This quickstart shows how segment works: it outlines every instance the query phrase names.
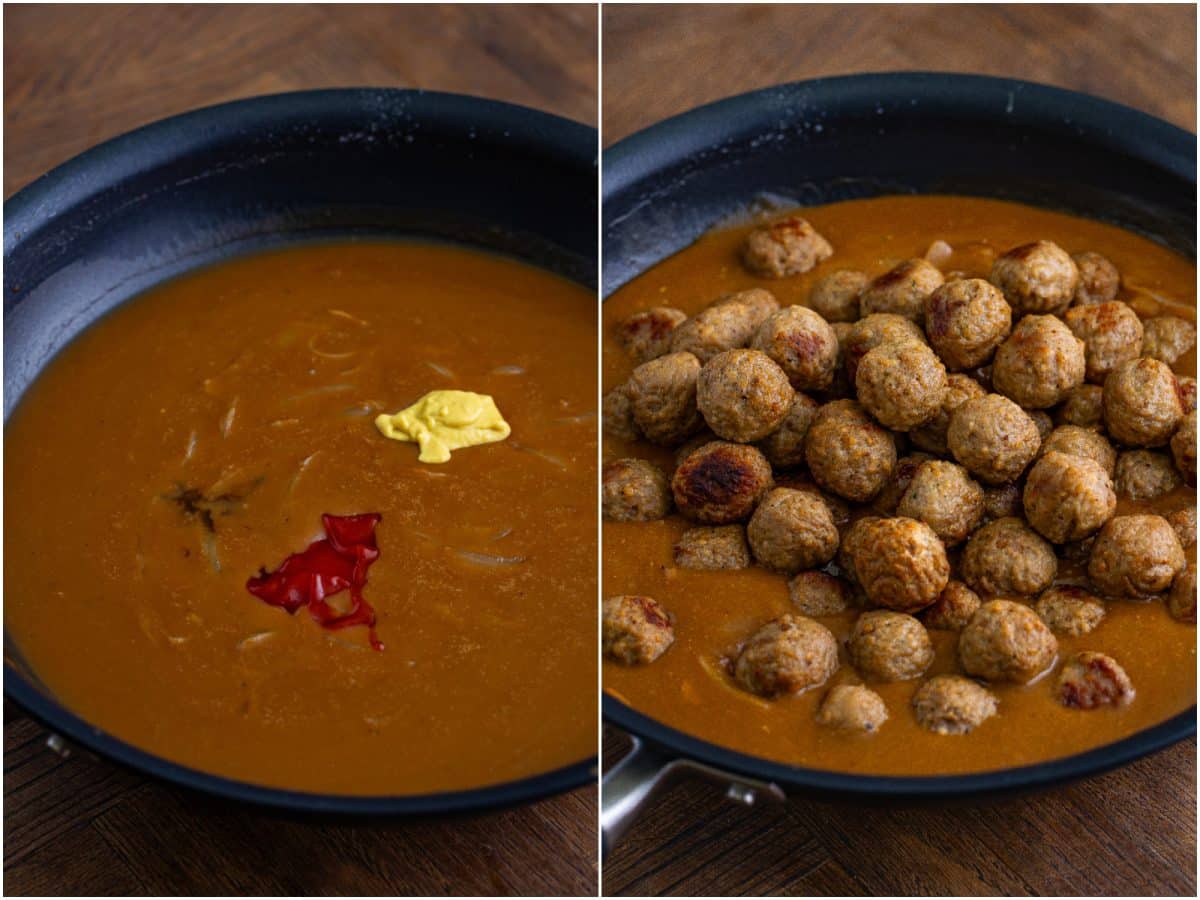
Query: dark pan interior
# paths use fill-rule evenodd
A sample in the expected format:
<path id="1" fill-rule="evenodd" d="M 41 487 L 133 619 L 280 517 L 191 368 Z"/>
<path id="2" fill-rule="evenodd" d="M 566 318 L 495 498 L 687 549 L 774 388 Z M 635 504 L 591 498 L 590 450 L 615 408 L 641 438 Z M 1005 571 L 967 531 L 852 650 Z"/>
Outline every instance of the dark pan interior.
<path id="1" fill-rule="evenodd" d="M 31 184 L 4 205 L 4 419 L 49 360 L 78 333 L 118 304 L 176 274 L 252 250 L 319 238 L 354 235 L 410 236 L 451 240 L 513 255 L 595 288 L 597 267 L 596 130 L 526 108 L 468 97 L 416 91 L 358 89 L 278 95 L 222 105 L 158 122 L 92 149 Z M 448 812 L 509 804 L 581 785 L 595 778 L 594 760 L 512 784 L 449 794 L 385 798 L 323 797 L 244 785 L 177 766 L 115 740 L 69 713 L 41 688 L 5 633 L 5 692 L 49 728 L 123 764 L 203 790 L 295 811 L 359 815 Z"/>
<path id="2" fill-rule="evenodd" d="M 1013 200 L 1103 220 L 1136 231 L 1194 259 L 1196 228 L 1196 136 L 1138 111 L 1089 96 L 1024 82 L 948 74 L 898 73 L 843 77 L 785 85 L 720 101 L 650 127 L 605 150 L 602 219 L 603 292 L 606 296 L 659 261 L 688 245 L 713 225 L 758 206 L 811 205 L 896 193 L 951 193 Z M 667 727 L 606 694 L 602 707 L 606 719 L 656 746 L 737 773 L 836 799 L 938 801 L 1040 787 L 1112 768 L 1195 733 L 1195 708 L 1157 727 L 1088 753 L 1039 765 L 974 775 L 927 778 L 856 776 L 784 765 L 723 749 Z"/>

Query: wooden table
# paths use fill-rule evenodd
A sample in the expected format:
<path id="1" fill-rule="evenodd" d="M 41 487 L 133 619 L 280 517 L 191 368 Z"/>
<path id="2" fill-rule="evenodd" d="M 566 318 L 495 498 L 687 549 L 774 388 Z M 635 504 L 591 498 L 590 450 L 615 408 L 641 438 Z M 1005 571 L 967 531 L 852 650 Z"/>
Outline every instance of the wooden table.
<path id="1" fill-rule="evenodd" d="M 5 9 L 5 195 L 89 146 L 139 125 L 195 107 L 261 93 L 334 86 L 409 86 L 477 94 L 538 107 L 596 125 L 596 11 L 595 7 L 407 6 L 149 6 L 24 6 Z M 44 747 L 45 734 L 33 721 L 5 706 L 5 889 L 15 894 L 594 894 L 597 888 L 595 787 L 515 810 L 463 820 L 332 827 L 298 822 L 232 807 L 137 777 L 77 752 L 63 761 Z"/>
<path id="2" fill-rule="evenodd" d="M 730 806 L 716 787 L 700 782 L 681 782 L 668 791 L 603 865 L 605 894 L 812 894 L 1195 894 L 1196 747 L 1190 741 L 1103 777 L 1053 792 L 988 806 L 943 810 L 851 810 L 802 801 L 750 810 Z M 603 13 L 604 140 L 606 144 L 670 115 L 728 95 L 785 81 L 856 72 L 907 69 L 956 70 L 1022 78 L 1087 91 L 1144 109 L 1191 130 L 1195 128 L 1195 8 L 1187 6 L 776 7 L 778 6 L 606 6 Z M 619 757 L 624 738 L 612 729 L 605 736 L 607 762 Z"/>

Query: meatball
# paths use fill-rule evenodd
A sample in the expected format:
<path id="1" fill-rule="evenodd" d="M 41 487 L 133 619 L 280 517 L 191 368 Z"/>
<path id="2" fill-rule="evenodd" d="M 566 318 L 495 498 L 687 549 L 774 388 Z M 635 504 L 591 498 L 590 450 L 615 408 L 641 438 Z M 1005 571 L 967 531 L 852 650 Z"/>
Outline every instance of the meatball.
<path id="1" fill-rule="evenodd" d="M 603 432 L 605 436 L 621 440 L 632 441 L 641 439 L 642 435 L 634 419 L 632 407 L 627 384 L 623 384 L 604 395 L 601 414 Z"/>
<path id="2" fill-rule="evenodd" d="M 1108 302 L 1114 300 L 1119 292 L 1120 282 L 1120 275 L 1115 265 L 1105 257 L 1097 252 L 1089 251 L 1071 256 L 1079 271 L 1079 279 L 1073 300 L 1073 304 L 1095 304 Z"/>
<path id="3" fill-rule="evenodd" d="M 961 559 L 962 579 L 976 591 L 984 595 L 1036 595 L 1050 586 L 1057 575 L 1058 561 L 1051 545 L 1019 519 L 1007 517 L 989 523 L 978 529 L 968 540 Z"/>
<path id="4" fill-rule="evenodd" d="M 663 355 L 669 352 L 672 334 L 677 326 L 687 319 L 687 315 L 680 310 L 669 307 L 656 307 L 636 313 L 618 326 L 618 337 L 625 350 L 640 364 Z"/>
<path id="5" fill-rule="evenodd" d="M 1160 316 L 1147 320 L 1144 324 L 1144 335 L 1141 355 L 1159 360 L 1173 366 L 1181 357 L 1196 345 L 1196 328 L 1193 323 L 1175 316 Z"/>
<path id="6" fill-rule="evenodd" d="M 1016 247 L 997 258 L 993 265 L 989 280 L 1003 292 L 1012 310 L 1019 315 L 1060 312 L 1068 306 L 1075 295 L 1079 282 L 1079 271 L 1074 261 L 1063 249 L 1053 242 L 1043 240 Z"/>
<path id="7" fill-rule="evenodd" d="M 1132 500 L 1150 500 L 1155 499 L 1179 487 L 1182 481 L 1171 459 L 1162 453 L 1148 450 L 1136 450 L 1121 453 L 1116 465 L 1114 480 L 1117 493 L 1120 497 Z"/>
<path id="8" fill-rule="evenodd" d="M 874 423 L 857 402 L 850 400 L 838 400 L 818 408 L 805 440 L 805 458 L 812 476 L 822 488 L 853 502 L 866 502 L 876 495 L 890 476 L 896 461 L 895 445 L 891 433 Z"/>
<path id="9" fill-rule="evenodd" d="M 1035 530 L 1054 543 L 1079 540 L 1099 529 L 1116 511 L 1116 496 L 1112 482 L 1104 468 L 1093 460 L 1052 451 L 1040 458 L 1031 469 L 1024 488 L 1023 501 L 1026 517 Z"/>
<path id="10" fill-rule="evenodd" d="M 984 493 L 980 485 L 971 478 L 963 467 L 946 461 L 928 461 L 919 467 L 897 507 L 897 515 L 918 520 L 927 524 L 948 547 L 963 541 L 974 529 L 982 518 L 984 510 Z"/>
<path id="11" fill-rule="evenodd" d="M 849 638 L 848 647 L 850 659 L 863 676 L 882 681 L 903 681 L 921 676 L 933 661 L 934 649 L 928 633 L 922 624 L 911 615 L 887 610 L 864 612 L 856 621 Z"/>
<path id="12" fill-rule="evenodd" d="M 902 498 L 907 491 L 918 470 L 924 463 L 934 458 L 924 453 L 915 453 L 901 458 L 897 461 L 891 478 L 872 503 L 872 509 L 882 515 L 890 516 L 895 514 Z"/>
<path id="13" fill-rule="evenodd" d="M 1057 654 L 1057 642 L 1052 632 L 1031 608 L 1020 603 L 1004 600 L 992 600 L 983 604 L 960 634 L 958 647 L 959 661 L 966 673 L 992 681 L 1009 681 L 1027 683 L 1050 667 Z"/>
<path id="14" fill-rule="evenodd" d="M 671 510 L 671 493 L 666 476 L 659 467 L 650 462 L 641 459 L 625 458 L 604 465 L 602 472 L 602 506 L 603 516 L 606 520 L 622 522 L 654 520 L 664 518 Z"/>
<path id="15" fill-rule="evenodd" d="M 932 678 L 921 686 L 913 696 L 912 704 L 918 723 L 924 728 L 938 735 L 958 735 L 970 732 L 996 713 L 998 705 L 996 697 L 985 688 L 976 682 L 958 675 L 940 675 Z"/>
<path id="16" fill-rule="evenodd" d="M 1008 483 L 997 486 L 985 488 L 984 495 L 984 507 L 985 517 L 990 520 L 1008 517 L 1018 517 L 1023 514 L 1022 487 L 1016 483 Z"/>
<path id="17" fill-rule="evenodd" d="M 1135 693 L 1132 683 L 1125 671 L 1111 656 L 1097 652 L 1083 651 L 1070 656 L 1062 667 L 1057 683 L 1057 692 L 1060 702 L 1066 707 L 1089 710 L 1104 706 L 1125 706 L 1134 699 Z"/>
<path id="18" fill-rule="evenodd" d="M 848 585 L 841 579 L 822 571 L 810 570 L 799 572 L 789 581 L 788 586 L 790 599 L 797 612 L 814 617 L 830 616 L 845 612 L 850 606 L 850 593 Z"/>
<path id="19" fill-rule="evenodd" d="M 934 603 L 949 581 L 950 569 L 944 546 L 933 530 L 924 523 L 910 518 L 896 517 L 885 519 L 873 519 L 856 540 L 852 559 L 856 581 L 874 604 L 901 612 L 915 612 Z"/>
<path id="20" fill-rule="evenodd" d="M 952 413 L 967 400 L 985 396 L 987 392 L 975 380 L 965 375 L 956 373 L 947 376 L 947 388 L 943 396 L 940 409 L 924 424 L 908 432 L 911 442 L 921 450 L 938 455 L 948 455 L 947 431 Z"/>
<path id="21" fill-rule="evenodd" d="M 726 526 L 698 527 L 685 530 L 674 546 L 674 557 L 676 565 L 682 568 L 696 570 L 729 570 L 746 568 L 752 563 L 744 529 L 740 524 Z"/>
<path id="22" fill-rule="evenodd" d="M 1093 429 L 1101 428 L 1103 424 L 1102 401 L 1102 389 L 1099 385 L 1083 384 L 1070 390 L 1059 409 L 1059 418 L 1062 423 Z"/>
<path id="23" fill-rule="evenodd" d="M 926 344 L 911 341 L 903 343 L 888 343 L 872 349 L 860 361 L 856 374 L 856 387 L 860 404 L 882 424 L 895 430 L 908 431 L 929 421 L 940 411 L 947 388 L 946 371 L 941 362 Z"/>
<path id="24" fill-rule="evenodd" d="M 723 295 L 708 305 L 712 307 L 716 307 L 736 305 L 742 307 L 756 330 L 766 318 L 779 310 L 780 306 L 774 294 L 767 290 L 760 288 L 751 288 Z"/>
<path id="25" fill-rule="evenodd" d="M 833 246 L 806 220 L 794 214 L 754 230 L 748 235 L 742 248 L 742 260 L 748 270 L 759 277 L 780 278 L 806 273 L 833 254 Z"/>
<path id="26" fill-rule="evenodd" d="M 672 477 L 672 490 L 676 506 L 684 516 L 705 524 L 727 524 L 746 520 L 773 484 L 771 468 L 764 456 L 754 447 L 715 440 L 695 450 L 680 463 Z"/>
<path id="27" fill-rule="evenodd" d="M 967 400 L 952 413 L 947 433 L 947 444 L 955 459 L 985 484 L 998 485 L 1016 480 L 1035 457 L 1042 442 L 1036 424 L 1016 403 L 998 394 L 984 396 Z"/>
<path id="28" fill-rule="evenodd" d="M 859 361 L 872 349 L 886 343 L 914 340 L 924 342 L 925 338 L 923 332 L 913 321 L 897 315 L 883 313 L 867 316 L 854 323 L 842 345 L 845 370 L 850 383 L 855 383 Z"/>
<path id="29" fill-rule="evenodd" d="M 1051 416 L 1043 410 L 1025 410 L 1035 425 L 1039 433 L 1040 438 L 1043 443 L 1053 430 L 1054 426 Z"/>
<path id="30" fill-rule="evenodd" d="M 1196 545 L 1196 508 L 1191 505 L 1166 515 L 1168 522 L 1176 532 L 1182 547 L 1187 548 Z"/>
<path id="31" fill-rule="evenodd" d="M 805 440 L 809 429 L 819 407 L 816 401 L 802 393 L 794 392 L 794 398 L 787 415 L 777 429 L 759 442 L 758 446 L 774 468 L 781 469 L 797 467 L 804 463 Z"/>
<path id="32" fill-rule="evenodd" d="M 824 684 L 838 668 L 838 652 L 835 638 L 828 628 L 813 619 L 803 616 L 786 614 L 765 624 L 751 636 L 739 653 L 734 664 L 734 676 L 742 686 L 753 693 L 768 697 L 797 693 Z"/>
<path id="33" fill-rule="evenodd" d="M 755 289 L 723 297 L 676 327 L 672 333 L 670 347 L 673 352 L 690 352 L 703 363 L 722 352 L 747 346 L 764 317 L 762 313 L 765 306 L 779 306 L 768 291 Z"/>
<path id="34" fill-rule="evenodd" d="M 1107 430 L 1114 440 L 1135 447 L 1156 447 L 1166 444 L 1175 431 L 1184 415 L 1179 383 L 1169 367 L 1161 361 L 1145 358 L 1141 358 L 1123 364 L 1115 369 L 1104 382 L 1102 400 L 1104 419 Z"/>
<path id="35" fill-rule="evenodd" d="M 1177 381 L 1179 385 L 1181 401 L 1184 414 L 1191 412 L 1196 410 L 1197 386 L 1196 379 L 1189 376 L 1178 376 Z"/>
<path id="36" fill-rule="evenodd" d="M 767 568 L 789 574 L 823 565 L 833 559 L 839 544 L 839 535 L 825 503 L 813 493 L 785 488 L 776 488 L 766 495 L 753 514 L 747 528 L 747 535 L 754 558 Z"/>
<path id="37" fill-rule="evenodd" d="M 1178 471 L 1189 485 L 1196 486 L 1196 477 L 1197 457 L 1196 453 L 1197 425 L 1196 412 L 1193 410 L 1185 415 L 1170 442 L 1172 456 Z"/>
<path id="38" fill-rule="evenodd" d="M 690 353 L 672 353 L 647 362 L 636 368 L 630 376 L 627 389 L 634 421 L 647 440 L 653 443 L 670 446 L 680 443 L 703 426 L 696 402 L 696 387 L 701 365 L 699 360 Z"/>
<path id="39" fill-rule="evenodd" d="M 794 392 L 782 370 L 764 354 L 758 351 L 737 349 L 719 353 L 702 366 L 697 383 L 697 407 L 711 430 L 721 438 L 738 442 L 751 442 L 765 437 L 779 427 L 791 409 Z"/>
<path id="40" fill-rule="evenodd" d="M 1103 435 L 1095 431 L 1077 425 L 1063 425 L 1053 430 L 1043 441 L 1038 456 L 1043 456 L 1051 452 L 1056 452 L 1092 460 L 1100 465 L 1112 477 L 1117 463 L 1117 452 Z"/>
<path id="41" fill-rule="evenodd" d="M 1009 334 L 1012 324 L 1011 309 L 999 290 L 984 279 L 971 278 L 949 282 L 937 288 L 925 301 L 925 327 L 929 342 L 950 371 L 961 371 L 983 365 L 991 359 L 996 349 Z"/>
<path id="42" fill-rule="evenodd" d="M 829 324 L 814 311 L 800 306 L 791 306 L 780 310 L 764 320 L 754 335 L 751 346 L 769 356 L 783 371 L 796 390 L 821 390 L 832 384 L 838 353 L 838 339 Z"/>
<path id="43" fill-rule="evenodd" d="M 1050 629 L 1057 634 L 1072 636 L 1081 636 L 1094 630 L 1104 618 L 1106 608 L 1100 600 L 1080 587 L 1065 585 L 1050 588 L 1041 595 L 1035 605 L 1035 610 Z"/>
<path id="44" fill-rule="evenodd" d="M 628 665 L 652 663 L 667 650 L 674 640 L 674 630 L 670 617 L 654 599 L 648 597 L 624 595 L 605 599 L 602 609 L 602 634 L 604 654 L 610 658 Z"/>
<path id="45" fill-rule="evenodd" d="M 899 315 L 918 324 L 924 321 L 924 305 L 927 297 L 945 281 L 938 269 L 924 259 L 914 258 L 903 262 L 873 280 L 862 292 L 859 299 L 860 311 L 863 316 L 882 313 Z"/>
<path id="46" fill-rule="evenodd" d="M 921 613 L 920 617 L 927 628 L 945 630 L 960 631 L 970 620 L 981 604 L 979 596 L 961 581 L 951 580 L 934 603 Z"/>
<path id="47" fill-rule="evenodd" d="M 849 731 L 858 731 L 872 733 L 878 730 L 888 718 L 887 708 L 882 698 L 875 692 L 864 686 L 843 684 L 834 686 L 826 696 L 817 714 L 817 723 Z"/>
<path id="48" fill-rule="evenodd" d="M 1136 313 L 1126 304 L 1114 301 L 1073 307 L 1063 315 L 1063 320 L 1073 334 L 1085 344 L 1085 377 L 1087 381 L 1101 385 L 1109 373 L 1120 364 L 1136 358 L 1140 355 L 1143 337 L 1143 326 Z"/>
<path id="49" fill-rule="evenodd" d="M 865 273 L 851 270 L 838 270 L 822 277 L 815 282 L 808 296 L 808 306 L 828 322 L 853 322 L 859 320 L 859 295 L 866 286 L 869 280 Z"/>
<path id="50" fill-rule="evenodd" d="M 865 516 L 853 521 L 844 534 L 836 557 L 838 569 L 847 580 L 854 584 L 859 584 L 856 572 L 856 561 L 866 541 L 868 534 L 875 524 L 884 520 L 874 516 Z"/>
<path id="51" fill-rule="evenodd" d="M 1125 515 L 1111 518 L 1101 531 L 1092 547 L 1088 563 L 1088 576 L 1092 584 L 1103 594 L 1114 597 L 1147 598 L 1165 591 L 1185 566 L 1185 554 L 1175 531 L 1165 519 L 1157 515 Z"/>
<path id="52" fill-rule="evenodd" d="M 1185 569 L 1173 582 L 1167 598 L 1167 607 L 1171 616 L 1180 621 L 1195 624 L 1196 620 L 1196 608 L 1197 590 L 1194 564 L 1189 563 Z"/>
<path id="53" fill-rule="evenodd" d="M 994 389 L 1024 407 L 1034 409 L 1048 408 L 1062 401 L 1070 390 L 1083 382 L 1085 373 L 1085 346 L 1058 318 L 1048 315 L 1028 315 L 1019 321 L 1010 335 L 998 349 L 994 358 L 992 376 Z"/>

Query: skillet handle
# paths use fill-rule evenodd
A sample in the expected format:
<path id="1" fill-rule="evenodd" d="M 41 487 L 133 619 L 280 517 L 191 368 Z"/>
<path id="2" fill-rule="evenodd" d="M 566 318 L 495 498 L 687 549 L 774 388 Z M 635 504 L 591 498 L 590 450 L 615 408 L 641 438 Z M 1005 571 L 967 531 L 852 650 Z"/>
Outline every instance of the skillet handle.
<path id="1" fill-rule="evenodd" d="M 726 787 L 726 799 L 751 807 L 760 800 L 782 804 L 787 797 L 777 784 L 734 775 L 691 760 L 669 756 L 649 747 L 640 738 L 630 735 L 634 748 L 602 779 L 600 820 L 602 840 L 602 858 L 618 845 L 629 828 L 647 807 L 652 797 L 673 780 L 682 777 L 700 777 Z"/>

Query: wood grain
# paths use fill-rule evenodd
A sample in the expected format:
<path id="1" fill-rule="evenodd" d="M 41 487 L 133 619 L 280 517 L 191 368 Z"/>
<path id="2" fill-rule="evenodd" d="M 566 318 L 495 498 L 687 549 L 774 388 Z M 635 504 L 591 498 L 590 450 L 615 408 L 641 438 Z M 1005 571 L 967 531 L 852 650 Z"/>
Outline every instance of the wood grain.
<path id="1" fill-rule="evenodd" d="M 481 95 L 537 107 L 594 125 L 597 120 L 597 10 L 591 6 L 382 6 L 22 5 L 5 9 L 5 196 L 59 163 L 100 141 L 156 119 L 196 107 L 266 92 L 358 85 L 419 87 Z M 503 813 L 458 820 L 335 826 L 296 822 L 210 800 L 146 780 L 78 752 L 64 761 L 46 749 L 44 731 L 21 713 L 5 706 L 5 889 L 9 895 L 116 894 L 513 894 L 594 895 L 597 888 L 595 787 Z"/>

